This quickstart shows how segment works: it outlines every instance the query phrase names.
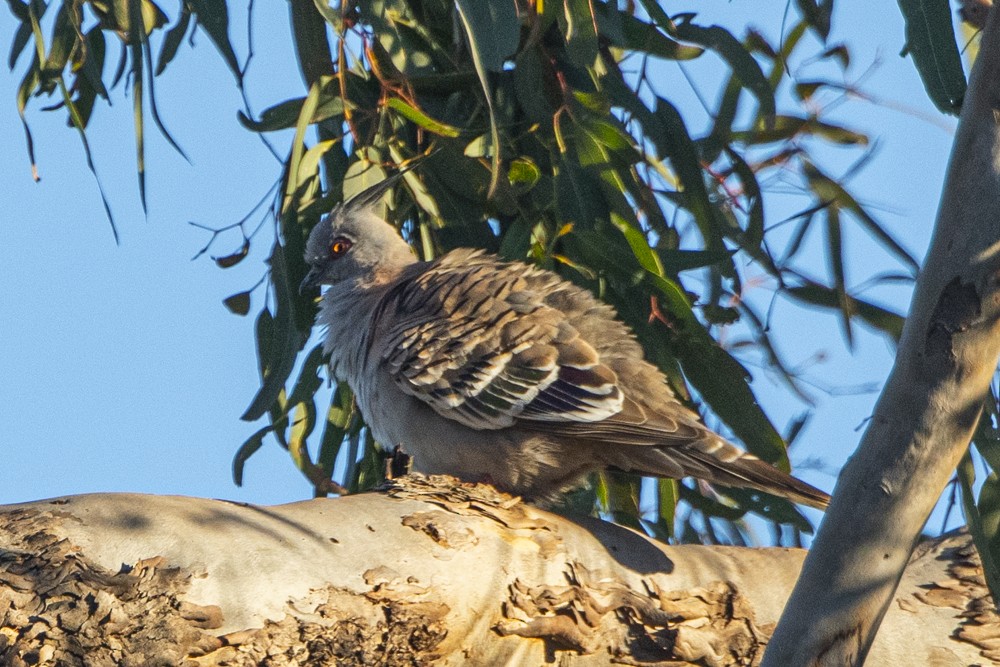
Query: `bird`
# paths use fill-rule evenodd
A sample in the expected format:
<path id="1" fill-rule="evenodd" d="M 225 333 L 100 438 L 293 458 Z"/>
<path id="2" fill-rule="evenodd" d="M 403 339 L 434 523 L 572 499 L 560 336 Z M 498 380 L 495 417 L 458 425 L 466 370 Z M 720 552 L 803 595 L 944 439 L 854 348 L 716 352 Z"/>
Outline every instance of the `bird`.
<path id="1" fill-rule="evenodd" d="M 386 448 L 398 447 L 411 457 L 413 470 L 427 474 L 445 474 L 470 482 L 488 481 L 498 489 L 530 499 L 550 499 L 579 485 L 594 471 L 612 469 L 665 478 L 695 477 L 716 485 L 754 489 L 820 509 L 828 505 L 829 495 L 737 447 L 704 425 L 697 413 L 678 400 L 661 371 L 647 360 L 635 336 L 610 305 L 551 271 L 519 261 L 506 261 L 478 249 L 458 248 L 429 261 L 420 261 L 397 231 L 375 208 L 401 175 L 400 171 L 335 206 L 310 232 L 304 253 L 308 270 L 299 292 L 328 286 L 321 296 L 316 322 L 325 330 L 324 348 L 333 377 L 349 385 L 373 437 Z"/>

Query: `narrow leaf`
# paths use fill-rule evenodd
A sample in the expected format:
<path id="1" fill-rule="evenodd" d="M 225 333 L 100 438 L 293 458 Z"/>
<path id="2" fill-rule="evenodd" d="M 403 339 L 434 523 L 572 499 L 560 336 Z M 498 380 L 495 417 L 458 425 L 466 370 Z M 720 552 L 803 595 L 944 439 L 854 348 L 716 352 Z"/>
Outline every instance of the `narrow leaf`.
<path id="1" fill-rule="evenodd" d="M 406 103 L 405 101 L 397 97 L 391 97 L 386 103 L 387 106 L 420 127 L 438 135 L 453 138 L 460 136 L 461 130 L 445 123 L 435 120 L 419 109 Z"/>
<path id="2" fill-rule="evenodd" d="M 176 23 L 167 32 L 162 43 L 160 53 L 155 72 L 157 77 L 163 72 L 168 64 L 173 60 L 186 33 L 190 23 L 191 13 L 187 3 L 182 3 L 181 10 Z"/>
<path id="3" fill-rule="evenodd" d="M 845 299 L 848 309 L 870 326 L 891 336 L 894 340 L 898 340 L 901 334 L 904 318 L 899 314 L 858 298 L 846 295 Z M 842 307 L 841 296 L 832 288 L 815 283 L 808 283 L 804 285 L 789 287 L 782 292 L 802 302 L 826 308 L 838 309 Z"/>
<path id="4" fill-rule="evenodd" d="M 957 115 L 960 111 L 966 88 L 966 79 L 954 30 L 951 7 L 948 0 L 898 0 L 906 25 L 906 52 L 910 54 L 931 100 L 940 111 Z"/>
<path id="5" fill-rule="evenodd" d="M 838 206 L 832 205 L 826 208 L 827 251 L 826 256 L 833 279 L 835 292 L 837 296 L 842 328 L 849 349 L 853 349 L 853 332 L 851 324 L 853 314 L 850 309 L 850 303 L 847 296 L 846 279 L 845 274 L 841 225 Z"/>
<path id="6" fill-rule="evenodd" d="M 465 29 L 470 50 L 476 63 L 476 68 L 496 72 L 502 71 L 507 60 L 513 58 L 516 52 L 520 38 L 520 24 L 515 0 L 492 0 L 485 2 L 478 0 L 455 0 Z"/>
<path id="7" fill-rule="evenodd" d="M 271 282 L 274 287 L 274 298 L 277 305 L 277 311 L 274 317 L 272 343 L 269 350 L 271 361 L 268 374 L 263 379 L 262 386 L 241 418 L 246 421 L 254 421 L 264 415 L 276 401 L 293 369 L 298 352 L 306 342 L 307 336 L 296 327 L 291 279 L 289 275 L 283 247 L 276 242 L 270 259 L 271 271 Z"/>
<path id="8" fill-rule="evenodd" d="M 239 85 L 242 86 L 242 72 L 229 38 L 228 29 L 228 7 L 225 0 L 188 0 L 196 16 L 198 23 L 207 34 L 234 75 Z"/>
<path id="9" fill-rule="evenodd" d="M 487 194 L 487 199 L 493 199 L 496 193 L 501 173 L 500 165 L 501 149 L 499 130 L 487 73 L 490 64 L 502 66 L 502 58 L 512 54 L 499 55 L 508 47 L 510 36 L 502 37 L 508 30 L 497 30 L 487 20 L 489 11 L 498 11 L 500 17 L 506 17 L 508 10 L 513 12 L 516 25 L 516 12 L 512 3 L 505 0 L 494 2 L 482 2 L 478 0 L 456 0 L 456 4 L 476 71 L 483 91 L 489 117 L 490 131 L 493 149 L 490 183 Z M 506 25 L 508 21 L 503 19 L 501 26 Z"/>
<path id="10" fill-rule="evenodd" d="M 270 424 L 261 428 L 249 437 L 240 447 L 234 457 L 232 468 L 233 479 L 236 486 L 241 487 L 243 483 L 245 465 L 248 459 L 257 451 L 262 447 L 264 437 L 275 429 L 275 425 Z"/>
<path id="11" fill-rule="evenodd" d="M 584 66 L 591 66 L 596 60 L 598 53 L 598 40 L 594 15 L 591 9 L 592 3 L 588 0 L 563 0 L 564 5 L 565 35 L 567 53 L 573 61 Z"/>
<path id="12" fill-rule="evenodd" d="M 960 485 L 962 502 L 966 521 L 980 557 L 984 576 L 992 595 L 1000 595 L 1000 570 L 997 558 L 998 554 L 994 548 L 990 538 L 996 535 L 996 526 L 1000 524 L 994 510 L 991 510 L 990 527 L 993 529 L 991 535 L 987 535 L 982 516 L 976 502 L 973 487 L 975 480 L 975 469 L 970 452 L 966 451 L 957 469 L 957 475 Z M 1000 507 L 1000 495 L 996 488 L 998 484 L 995 474 L 990 476 L 995 479 L 990 483 L 991 489 L 987 492 L 986 501 L 993 501 L 993 507 Z"/>
<path id="13" fill-rule="evenodd" d="M 673 24 L 673 30 L 667 31 L 676 38 L 703 46 L 718 53 L 729 65 L 744 87 L 756 97 L 760 105 L 761 114 L 766 117 L 776 116 L 776 109 L 773 88 L 761 70 L 760 66 L 747 49 L 727 30 L 719 26 L 702 27 L 688 21 Z M 656 0 L 643 0 L 643 5 L 647 7 Z"/>
<path id="14" fill-rule="evenodd" d="M 612 45 L 619 48 L 642 52 L 657 57 L 669 60 L 692 60 L 705 52 L 703 48 L 681 44 L 662 33 L 655 24 L 645 22 L 611 4 L 603 3 L 593 3 L 598 27 L 601 37 L 606 37 Z"/>
<path id="15" fill-rule="evenodd" d="M 824 41 L 828 38 L 831 25 L 831 19 L 833 0 L 796 0 L 798 6 L 801 13 L 808 23 Z"/>

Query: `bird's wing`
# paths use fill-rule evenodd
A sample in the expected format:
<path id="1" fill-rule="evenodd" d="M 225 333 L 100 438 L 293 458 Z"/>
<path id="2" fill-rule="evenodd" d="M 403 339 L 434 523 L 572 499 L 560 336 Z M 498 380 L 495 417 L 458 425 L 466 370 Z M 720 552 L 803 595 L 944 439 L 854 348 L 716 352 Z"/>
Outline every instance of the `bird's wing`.
<path id="1" fill-rule="evenodd" d="M 625 325 L 614 318 L 612 309 L 581 289 L 559 279 L 557 275 L 518 263 L 505 263 L 475 251 L 453 251 L 392 287 L 374 314 L 371 336 L 382 365 L 403 391 L 428 403 L 439 414 L 481 431 L 520 425 L 578 442 L 598 444 L 607 465 L 651 475 L 675 477 L 694 476 L 727 485 L 747 486 L 786 496 L 817 507 L 825 506 L 828 496 L 732 445 L 700 423 L 696 414 L 678 401 L 657 369 L 643 359 L 641 349 Z"/>
<path id="2" fill-rule="evenodd" d="M 560 290 L 578 290 L 553 274 L 520 264 L 505 263 L 475 251 L 452 251 L 388 293 L 376 315 L 381 361 L 397 384 L 407 393 L 425 401 L 440 414 L 476 429 L 498 429 L 512 426 L 516 421 L 598 423 L 622 411 L 625 399 L 616 374 L 601 361 L 599 352 L 585 339 L 560 310 L 547 304 L 545 298 Z M 610 308 L 602 314 L 610 320 Z"/>

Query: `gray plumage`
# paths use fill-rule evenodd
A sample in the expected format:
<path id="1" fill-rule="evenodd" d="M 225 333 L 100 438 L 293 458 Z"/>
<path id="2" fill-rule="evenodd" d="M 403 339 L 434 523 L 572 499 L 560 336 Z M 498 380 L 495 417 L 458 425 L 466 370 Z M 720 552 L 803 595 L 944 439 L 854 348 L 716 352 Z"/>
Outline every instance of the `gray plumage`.
<path id="1" fill-rule="evenodd" d="M 471 481 L 488 480 L 504 490 L 530 497 L 548 496 L 572 486 L 592 470 L 613 468 L 661 477 L 695 477 L 722 485 L 758 489 L 815 507 L 824 507 L 829 496 L 735 447 L 703 425 L 696 414 L 676 400 L 659 369 L 644 360 L 641 347 L 610 306 L 553 273 L 518 262 L 507 262 L 478 250 L 458 249 L 430 262 L 419 262 L 394 228 L 374 214 L 373 207 L 391 184 L 387 180 L 337 208 L 311 232 L 305 257 L 311 269 L 303 286 L 328 285 L 317 321 L 327 329 L 325 343 L 334 375 L 351 386 L 363 415 L 377 440 L 388 447 L 400 445 L 420 472 L 449 474 Z"/>

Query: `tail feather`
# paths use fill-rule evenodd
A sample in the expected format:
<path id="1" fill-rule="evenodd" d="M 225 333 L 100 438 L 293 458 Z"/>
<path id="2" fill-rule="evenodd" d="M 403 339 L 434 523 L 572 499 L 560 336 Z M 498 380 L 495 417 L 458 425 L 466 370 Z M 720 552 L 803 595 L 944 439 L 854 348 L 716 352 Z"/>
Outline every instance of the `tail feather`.
<path id="1" fill-rule="evenodd" d="M 691 476 L 724 486 L 750 488 L 788 499 L 796 503 L 819 509 L 826 509 L 830 499 L 828 494 L 751 455 L 720 439 L 714 442 L 700 442 L 662 447 L 654 446 L 640 446 L 617 449 L 618 457 L 609 463 L 613 466 L 651 476 L 668 477 L 680 477 Z"/>
<path id="2" fill-rule="evenodd" d="M 714 482 L 726 486 L 747 487 L 766 492 L 814 508 L 825 510 L 831 498 L 828 494 L 765 462 L 754 457 L 746 456 L 724 464 Z"/>

